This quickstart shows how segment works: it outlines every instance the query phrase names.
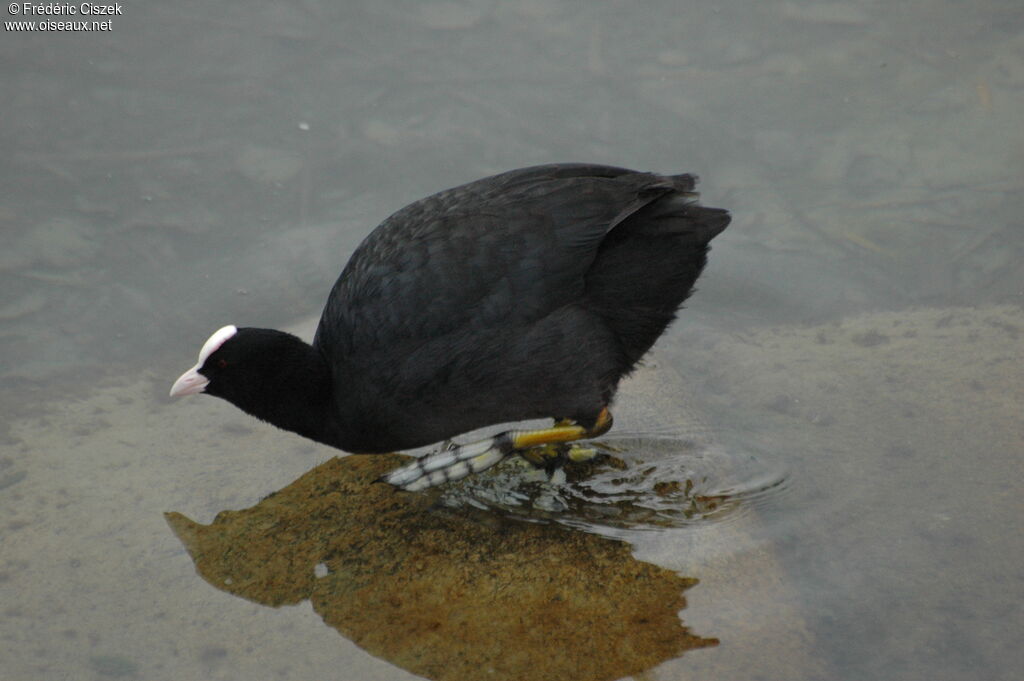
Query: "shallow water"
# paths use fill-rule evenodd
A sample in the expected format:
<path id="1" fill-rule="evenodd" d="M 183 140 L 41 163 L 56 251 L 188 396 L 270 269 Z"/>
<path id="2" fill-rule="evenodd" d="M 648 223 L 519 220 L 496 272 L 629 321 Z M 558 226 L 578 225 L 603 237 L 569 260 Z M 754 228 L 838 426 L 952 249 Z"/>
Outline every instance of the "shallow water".
<path id="1" fill-rule="evenodd" d="M 627 437 L 603 438 L 591 446 L 598 456 L 589 464 L 568 464 L 552 477 L 521 459 L 513 459 L 496 470 L 446 486 L 440 502 L 451 507 L 469 506 L 497 511 L 507 516 L 530 521 L 558 523 L 595 534 L 630 540 L 632 533 L 729 521 L 754 512 L 787 489 L 785 473 L 765 469 L 762 462 L 751 456 L 738 457 L 710 444 L 669 437 Z"/>
<path id="2" fill-rule="evenodd" d="M 284 327 L 316 315 L 342 263 L 374 224 L 407 202 L 457 182 L 536 162 L 585 160 L 701 175 L 705 203 L 733 210 L 734 222 L 715 242 L 706 276 L 645 370 L 622 391 L 601 461 L 571 471 L 564 486 L 526 480 L 530 471 L 511 465 L 436 493 L 439 507 L 496 528 L 539 525 L 550 540 L 548 559 L 571 575 L 574 563 L 552 547 L 625 540 L 629 568 L 678 574 L 679 624 L 706 645 L 660 659 L 643 678 L 1016 680 L 1024 666 L 1022 487 L 1024 232 L 1021 228 L 1024 88 L 1024 16 L 1016 2 L 940 2 L 611 3 L 394 0 L 361 6 L 133 3 L 103 33 L 5 31 L 0 62 L 4 197 L 0 222 L 0 679 L 412 679 L 410 658 L 390 659 L 307 599 L 275 609 L 205 581 L 162 515 L 170 510 L 209 524 L 224 509 L 249 509 L 337 454 L 270 428 L 211 398 L 169 402 L 165 393 L 211 331 L 226 323 Z M 589 633 L 595 657 L 618 649 L 610 622 L 594 621 Z M 581 575 L 568 590 L 562 597 L 601 591 Z M 509 662 L 536 651 L 498 640 Z M 337 565 L 327 558 L 307 566 L 325 580 Z M 546 609 L 533 604 L 525 614 L 541 622 Z"/>

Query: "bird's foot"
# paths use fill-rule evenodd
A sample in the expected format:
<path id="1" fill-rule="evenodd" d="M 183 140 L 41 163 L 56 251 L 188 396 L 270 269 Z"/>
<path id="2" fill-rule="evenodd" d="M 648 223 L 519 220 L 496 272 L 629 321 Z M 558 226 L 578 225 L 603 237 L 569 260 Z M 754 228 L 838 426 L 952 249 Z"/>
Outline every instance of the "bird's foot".
<path id="1" fill-rule="evenodd" d="M 586 447 L 573 443 L 550 443 L 517 452 L 521 457 L 537 468 L 546 470 L 550 473 L 561 467 L 567 462 L 578 463 L 591 460 L 598 454 L 597 450 L 591 447 Z"/>
<path id="2" fill-rule="evenodd" d="M 533 430 L 515 430 L 503 432 L 485 440 L 442 448 L 382 476 L 380 480 L 409 491 L 418 491 L 447 482 L 461 479 L 473 473 L 481 472 L 493 466 L 514 452 L 518 452 L 529 461 L 550 472 L 557 469 L 565 460 L 584 461 L 594 456 L 594 450 L 566 443 L 603 434 L 612 426 L 612 417 L 606 407 L 600 413 L 593 426 L 589 428 L 567 421 L 559 421 L 549 428 Z"/>
<path id="3" fill-rule="evenodd" d="M 501 461 L 514 450 L 509 437 L 510 433 L 502 433 L 491 438 L 463 445 L 445 446 L 390 472 L 382 476 L 379 480 L 408 491 L 418 491 L 447 482 L 461 479 L 473 473 L 484 471 Z"/>

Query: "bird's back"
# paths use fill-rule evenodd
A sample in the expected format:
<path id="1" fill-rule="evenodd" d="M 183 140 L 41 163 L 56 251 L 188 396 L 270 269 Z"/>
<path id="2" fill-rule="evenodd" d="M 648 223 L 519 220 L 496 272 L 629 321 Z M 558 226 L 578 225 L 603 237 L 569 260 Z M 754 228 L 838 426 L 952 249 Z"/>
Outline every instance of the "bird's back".
<path id="1" fill-rule="evenodd" d="M 359 407 L 393 435 L 387 447 L 406 448 L 435 441 L 490 423 L 542 416 L 574 416 L 609 398 L 619 380 L 660 335 L 690 291 L 705 262 L 707 243 L 728 224 L 728 213 L 696 205 L 692 191 L 696 179 L 688 175 L 666 177 L 605 166 L 566 164 L 519 169 L 450 189 L 411 204 L 385 220 L 356 250 L 331 292 L 314 342 L 338 373 L 335 383 L 359 392 Z M 364 421 L 368 439 L 380 439 L 377 426 Z"/>

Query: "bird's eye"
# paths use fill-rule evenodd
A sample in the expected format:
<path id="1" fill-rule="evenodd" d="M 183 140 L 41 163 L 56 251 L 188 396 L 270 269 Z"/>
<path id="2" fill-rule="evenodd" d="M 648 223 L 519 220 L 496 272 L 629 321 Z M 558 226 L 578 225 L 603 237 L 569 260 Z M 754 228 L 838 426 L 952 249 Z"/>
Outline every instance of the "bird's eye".
<path id="1" fill-rule="evenodd" d="M 217 366 L 222 369 L 223 369 L 227 368 L 228 364 L 227 360 L 223 358 L 219 358 L 217 361 Z"/>

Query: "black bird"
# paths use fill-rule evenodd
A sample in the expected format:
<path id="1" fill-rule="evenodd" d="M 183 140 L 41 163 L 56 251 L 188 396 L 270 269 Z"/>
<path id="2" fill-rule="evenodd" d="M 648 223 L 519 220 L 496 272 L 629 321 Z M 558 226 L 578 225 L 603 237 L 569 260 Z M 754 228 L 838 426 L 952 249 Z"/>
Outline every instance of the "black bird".
<path id="1" fill-rule="evenodd" d="M 197 364 L 173 383 L 172 397 L 203 392 L 226 399 L 251 415 L 311 439 L 353 453 L 384 453 L 432 444 L 492 424 L 548 417 L 557 419 L 551 429 L 509 431 L 478 442 L 444 448 L 386 475 L 383 480 L 412 491 L 481 471 L 514 452 L 542 452 L 556 444 L 597 436 L 612 426 L 609 408 L 620 380 L 631 371 L 675 317 L 705 265 L 709 242 L 731 222 L 727 211 L 698 205 L 694 175 L 665 176 L 600 165 L 554 164 L 514 170 L 449 189 L 406 206 L 379 225 L 355 251 L 329 294 L 312 345 L 279 330 L 226 326 L 214 333 L 202 348 Z"/>

